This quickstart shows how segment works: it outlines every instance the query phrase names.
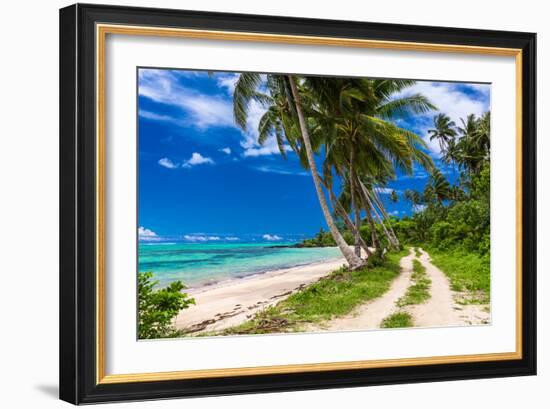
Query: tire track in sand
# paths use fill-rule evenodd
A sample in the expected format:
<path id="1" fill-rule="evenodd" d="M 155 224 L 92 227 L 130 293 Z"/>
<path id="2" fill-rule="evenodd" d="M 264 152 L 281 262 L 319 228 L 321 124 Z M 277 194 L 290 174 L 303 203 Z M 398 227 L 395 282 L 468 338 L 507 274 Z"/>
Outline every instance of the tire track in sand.
<path id="1" fill-rule="evenodd" d="M 423 249 L 419 248 L 421 255 L 418 259 L 426 269 L 426 273 L 431 281 L 430 293 L 431 297 L 423 303 L 409 306 L 407 310 L 412 316 L 414 327 L 458 326 L 465 325 L 469 325 L 461 319 L 459 309 L 454 300 L 453 293 L 450 288 L 449 280 L 443 272 L 432 264 L 429 255 Z"/>

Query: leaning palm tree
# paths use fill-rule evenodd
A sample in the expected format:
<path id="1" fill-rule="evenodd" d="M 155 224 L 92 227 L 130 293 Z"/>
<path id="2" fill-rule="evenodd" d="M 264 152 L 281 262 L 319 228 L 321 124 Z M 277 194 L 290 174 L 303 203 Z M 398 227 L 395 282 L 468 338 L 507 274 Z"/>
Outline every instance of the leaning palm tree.
<path id="1" fill-rule="evenodd" d="M 271 74 L 267 76 L 267 86 L 271 95 L 260 92 L 259 88 L 262 81 L 260 74 L 254 73 L 242 73 L 237 81 L 234 93 L 234 115 L 236 123 L 245 131 L 247 127 L 248 109 L 251 100 L 255 100 L 267 106 L 266 118 L 262 117 L 260 124 L 260 132 L 263 136 L 273 130 L 279 142 L 280 151 L 285 151 L 286 147 L 281 143 L 283 135 L 290 146 L 298 155 L 307 159 L 307 166 L 311 173 L 320 205 L 328 227 L 335 241 L 351 269 L 356 269 L 364 265 L 364 261 L 353 252 L 345 241 L 336 224 L 332 215 L 323 191 L 321 179 L 318 172 L 313 149 L 296 79 L 293 75 L 277 75 Z"/>
<path id="2" fill-rule="evenodd" d="M 404 113 L 421 113 L 434 108 L 424 96 L 416 95 L 396 99 L 393 95 L 415 82 L 404 80 L 380 80 L 303 77 L 298 81 L 294 76 L 268 75 L 266 83 L 269 94 L 259 92 L 261 77 L 257 74 L 246 73 L 241 75 L 237 83 L 234 95 L 234 111 L 237 124 L 246 130 L 247 112 L 250 101 L 255 99 L 265 105 L 268 110 L 259 122 L 260 142 L 264 141 L 270 133 L 275 135 L 282 153 L 287 149 L 282 140 L 284 138 L 292 150 L 296 152 L 303 166 L 310 170 L 322 210 L 332 235 L 352 269 L 362 266 L 364 262 L 358 254 L 353 252 L 345 242 L 332 217 L 323 189 L 323 183 L 327 189 L 333 188 L 320 178 L 314 156 L 322 148 L 326 154 L 325 163 L 350 184 L 351 208 L 355 218 L 356 250 L 359 242 L 360 210 L 365 209 L 369 223 L 373 223 L 373 214 L 377 217 L 376 208 L 360 178 L 382 175 L 386 178 L 395 173 L 395 166 L 411 174 L 414 161 L 428 168 L 432 165 L 430 157 L 424 151 L 425 145 L 417 135 L 395 125 L 389 119 Z"/>
<path id="3" fill-rule="evenodd" d="M 358 226 L 360 209 L 364 209 L 368 216 L 372 216 L 378 220 L 393 247 L 400 246 L 391 226 L 387 229 L 381 218 L 388 219 L 386 212 L 374 189 L 376 183 L 384 185 L 395 176 L 396 166 L 409 175 L 413 170 L 413 163 L 417 162 L 430 169 L 432 165 L 430 157 L 425 153 L 426 146 L 419 136 L 394 124 L 390 120 L 402 114 L 422 113 L 435 108 L 424 96 L 417 94 L 397 99 L 394 95 L 415 82 L 406 80 L 380 80 L 310 77 L 305 77 L 304 82 L 304 96 L 309 99 L 310 117 L 314 139 L 321 139 L 326 152 L 325 164 L 329 164 L 337 175 L 345 181 L 345 188 L 349 190 L 351 212 L 355 214 L 356 224 Z M 359 227 L 354 230 L 357 250 Z M 371 223 L 371 218 L 367 216 L 367 221 Z"/>

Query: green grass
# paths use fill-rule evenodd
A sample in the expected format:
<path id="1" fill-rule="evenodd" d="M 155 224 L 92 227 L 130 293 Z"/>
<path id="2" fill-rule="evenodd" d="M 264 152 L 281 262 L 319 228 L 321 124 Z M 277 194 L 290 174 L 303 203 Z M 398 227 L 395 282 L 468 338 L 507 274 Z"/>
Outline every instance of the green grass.
<path id="1" fill-rule="evenodd" d="M 416 258 L 417 257 L 421 257 L 422 255 L 422 254 L 419 249 L 420 248 L 416 247 L 414 249 Z"/>
<path id="2" fill-rule="evenodd" d="M 490 264 L 488 255 L 482 256 L 476 253 L 469 253 L 461 251 L 457 251 L 446 253 L 434 250 L 428 250 L 432 259 L 432 263 L 442 270 L 450 279 L 452 290 L 466 293 L 458 301 L 463 304 L 482 304 L 489 303 L 490 299 Z"/>
<path id="3" fill-rule="evenodd" d="M 429 290 L 431 285 L 431 281 L 426 274 L 426 269 L 418 260 L 414 259 L 413 262 L 413 273 L 411 278 L 414 284 L 410 286 L 404 296 L 397 301 L 397 306 L 402 307 L 409 305 L 420 304 L 427 300 L 431 297 Z"/>
<path id="4" fill-rule="evenodd" d="M 365 268 L 353 272 L 342 269 L 335 271 L 326 277 L 291 295 L 281 302 L 258 313 L 250 320 L 237 326 L 222 331 L 217 335 L 248 334 L 261 334 L 279 332 L 294 332 L 302 330 L 304 325 L 311 323 L 318 323 L 350 313 L 358 305 L 381 296 L 389 289 L 391 283 L 400 273 L 399 260 L 408 252 L 403 251 L 388 254 L 380 266 Z"/>
<path id="5" fill-rule="evenodd" d="M 405 312 L 398 312 L 393 314 L 392 314 L 384 319 L 381 324 L 381 328 L 395 328 L 412 327 L 413 325 L 412 317 L 409 313 Z"/>

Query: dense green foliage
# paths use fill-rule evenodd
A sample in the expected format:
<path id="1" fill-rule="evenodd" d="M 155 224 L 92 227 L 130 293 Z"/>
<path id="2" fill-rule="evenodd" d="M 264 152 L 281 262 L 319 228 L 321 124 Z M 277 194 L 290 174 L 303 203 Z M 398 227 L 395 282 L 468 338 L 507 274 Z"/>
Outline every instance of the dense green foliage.
<path id="1" fill-rule="evenodd" d="M 442 156 L 446 161 L 454 163 L 461 169 L 460 181 L 452 187 L 440 171 L 434 171 L 423 192 L 409 191 L 405 192 L 405 196 L 419 210 L 412 216 L 393 222 L 393 227 L 399 237 L 407 243 L 422 245 L 443 251 L 452 250 L 461 250 L 465 252 L 474 252 L 481 255 L 489 254 L 490 246 L 490 204 L 489 123 L 490 115 L 488 113 L 479 118 L 470 115 L 463 123 L 463 127 L 454 129 L 454 123 L 436 116 L 435 126 L 446 126 L 451 128 L 431 131 L 433 135 L 441 135 Z"/>
<path id="2" fill-rule="evenodd" d="M 336 243 L 330 232 L 326 232 L 322 227 L 319 232 L 311 239 L 306 239 L 302 241 L 301 246 L 306 247 L 331 247 L 336 246 Z M 352 239 L 348 233 L 348 240 L 345 241 L 349 244 Z"/>
<path id="3" fill-rule="evenodd" d="M 439 135 L 444 160 L 457 164 L 461 171 L 459 182 L 454 186 L 450 185 L 438 171 L 433 176 L 423 192 L 408 191 L 405 195 L 415 206 L 421 206 L 420 210 L 411 217 L 393 221 L 392 226 L 401 240 L 409 244 L 424 247 L 429 251 L 434 263 L 450 278 L 453 290 L 467 293 L 461 301 L 465 303 L 484 303 L 489 301 L 490 279 L 490 167 L 489 158 L 490 154 L 489 133 L 490 114 L 487 113 L 479 118 L 470 115 L 467 119 L 462 121 L 462 127 L 456 127 L 452 121 L 437 116 L 434 125 L 449 129 L 432 130 L 432 135 Z"/>
<path id="4" fill-rule="evenodd" d="M 428 249 L 434 265 L 441 269 L 449 277 L 451 284 L 451 290 L 464 292 L 461 298 L 457 299 L 458 302 L 464 304 L 481 304 L 489 302 L 490 292 L 490 271 L 489 254 L 480 255 L 479 253 L 466 252 L 460 249 L 452 251 L 443 252 L 436 249 Z"/>
<path id="5" fill-rule="evenodd" d="M 270 307 L 258 313 L 250 320 L 238 326 L 222 331 L 222 335 L 239 334 L 256 334 L 278 332 L 292 332 L 302 330 L 304 325 L 311 323 L 317 323 L 350 313 L 358 305 L 381 296 L 388 290 L 393 279 L 399 275 L 400 270 L 399 261 L 406 253 L 402 251 L 389 254 L 380 266 L 351 271 L 344 269 L 335 271 L 326 277 L 291 295 L 286 299 L 280 302 L 276 306 Z"/>
<path id="6" fill-rule="evenodd" d="M 381 328 L 396 328 L 413 327 L 413 320 L 411 315 L 407 312 L 397 312 L 392 314 L 384 319 L 381 324 Z"/>
<path id="7" fill-rule="evenodd" d="M 152 272 L 138 273 L 138 301 L 139 305 L 138 309 L 139 313 L 138 336 L 139 339 L 164 338 L 182 335 L 179 331 L 173 328 L 172 323 L 173 318 L 183 309 L 185 309 L 195 302 L 193 298 L 189 298 L 187 294 L 181 291 L 186 288 L 180 281 L 171 282 L 169 286 L 157 290 L 153 288 L 159 283 L 152 280 L 153 276 Z"/>

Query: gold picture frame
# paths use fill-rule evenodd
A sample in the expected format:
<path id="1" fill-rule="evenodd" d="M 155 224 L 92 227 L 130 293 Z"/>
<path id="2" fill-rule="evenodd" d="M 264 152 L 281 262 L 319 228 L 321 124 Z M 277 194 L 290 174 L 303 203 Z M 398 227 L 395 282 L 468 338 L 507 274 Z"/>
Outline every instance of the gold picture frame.
<path id="1" fill-rule="evenodd" d="M 524 159 L 532 155 L 531 148 L 525 149 L 526 144 L 534 140 L 533 118 L 534 106 L 532 83 L 534 79 L 534 35 L 522 33 L 501 33 L 500 44 L 493 45 L 487 33 L 479 31 L 472 33 L 455 29 L 439 29 L 438 33 L 423 34 L 434 41 L 419 41 L 412 33 L 423 32 L 422 28 L 410 27 L 403 37 L 410 36 L 410 41 L 390 38 L 392 26 L 376 27 L 384 38 L 365 38 L 372 29 L 367 23 L 357 23 L 357 37 L 344 37 L 328 28 L 328 22 L 316 22 L 318 35 L 288 34 L 284 30 L 295 31 L 298 21 L 273 17 L 273 22 L 279 24 L 279 31 L 262 32 L 244 29 L 232 30 L 223 27 L 219 15 L 213 16 L 211 27 L 195 27 L 200 16 L 187 12 L 175 12 L 169 25 L 162 12 L 151 9 L 115 8 L 94 6 L 72 6 L 61 11 L 62 26 L 61 37 L 75 34 L 77 27 L 85 33 L 85 40 L 74 38 L 69 51 L 62 48 L 62 57 L 77 65 L 76 52 L 79 46 L 84 56 L 94 56 L 93 61 L 87 60 L 87 73 L 75 74 L 75 82 L 86 80 L 86 95 L 94 97 L 95 129 L 92 135 L 95 152 L 93 163 L 94 177 L 89 188 L 96 192 L 93 219 L 95 223 L 94 247 L 95 261 L 92 269 L 86 272 L 62 269 L 61 280 L 66 280 L 67 275 L 87 274 L 87 282 L 95 282 L 92 301 L 87 297 L 87 307 L 94 305 L 95 316 L 85 324 L 90 332 L 89 322 L 93 322 L 95 335 L 93 344 L 87 341 L 85 351 L 87 366 L 93 356 L 93 368 L 79 369 L 87 372 L 71 380 L 68 372 L 62 373 L 61 398 L 76 403 L 140 397 L 138 390 L 139 384 L 143 384 L 196 380 L 217 380 L 231 378 L 247 379 L 249 391 L 261 390 L 262 385 L 254 386 L 254 380 L 266 376 L 322 373 L 327 378 L 337 371 L 359 371 L 366 374 L 373 369 L 406 368 L 410 370 L 420 366 L 478 365 L 480 376 L 483 368 L 498 370 L 489 363 L 510 362 L 510 368 L 519 368 L 526 373 L 533 373 L 533 310 L 534 258 L 531 250 L 525 259 L 524 249 L 532 243 L 534 232 L 532 208 L 526 209 L 524 205 L 534 192 L 531 184 L 533 168 L 526 169 Z M 105 370 L 106 349 L 105 338 L 105 142 L 106 135 L 105 118 L 106 101 L 105 72 L 105 45 L 108 37 L 116 35 L 203 39 L 226 41 L 333 46 L 389 50 L 420 51 L 506 56 L 515 57 L 516 73 L 516 183 L 516 344 L 513 352 L 341 362 L 322 362 L 314 364 L 287 365 L 145 373 L 107 374 Z M 188 388 L 183 384 L 173 387 L 174 393 L 163 395 L 161 388 L 143 398 L 169 396 L 185 396 L 205 393 L 200 389 Z M 62 285 L 62 309 L 78 310 L 85 307 L 76 300 L 68 302 L 63 297 L 67 290 Z M 62 91 L 62 115 L 77 111 L 79 107 L 63 99 L 68 91 Z M 72 326 L 62 327 L 62 345 L 75 337 L 69 332 L 78 325 L 72 322 Z M 71 349 L 63 359 L 71 358 L 76 372 L 80 358 Z M 67 191 L 61 194 L 78 209 L 80 205 Z M 62 240 L 76 240 L 71 228 L 64 235 L 62 226 Z M 62 141 L 81 137 L 73 131 L 62 135 Z M 449 34 L 461 37 L 462 43 L 451 43 L 446 39 Z M 74 388 L 74 383 L 83 379 L 88 388 Z M 253 16 L 247 16 L 250 26 L 259 24 Z M 144 19 L 155 20 L 156 24 L 141 24 Z M 225 19 L 230 22 L 237 16 L 224 15 Z M 461 376 L 448 374 L 446 380 Z M 63 104 L 72 105 L 63 111 Z M 79 285 L 74 279 L 73 290 Z M 124 388 L 107 392 L 110 388 Z M 62 168 L 66 165 L 62 156 Z M 179 18 L 179 27 L 174 23 Z M 365 32 L 360 30 L 362 24 Z"/>

